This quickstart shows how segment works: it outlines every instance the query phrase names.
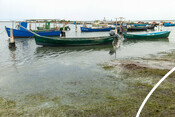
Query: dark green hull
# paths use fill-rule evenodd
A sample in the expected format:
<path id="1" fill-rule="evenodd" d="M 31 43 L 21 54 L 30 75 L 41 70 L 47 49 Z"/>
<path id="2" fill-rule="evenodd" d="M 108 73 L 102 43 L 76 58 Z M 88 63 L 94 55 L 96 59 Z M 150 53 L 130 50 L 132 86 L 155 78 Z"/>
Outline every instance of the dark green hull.
<path id="1" fill-rule="evenodd" d="M 70 30 L 69 26 L 66 26 L 65 28 L 66 32 L 68 30 Z M 63 29 L 63 27 L 60 27 L 61 32 Z"/>
<path id="2" fill-rule="evenodd" d="M 35 40 L 37 45 L 52 46 L 84 46 L 93 45 L 97 45 L 112 44 L 112 42 L 114 39 L 114 37 L 112 36 L 96 37 L 91 37 L 83 38 L 85 37 L 73 38 L 55 38 L 51 37 L 39 36 L 35 35 L 34 38 L 35 36 Z"/>
<path id="3" fill-rule="evenodd" d="M 153 33 L 143 34 L 123 34 L 124 36 L 124 38 L 129 39 L 153 39 L 166 38 L 169 36 L 170 32 L 171 31 L 166 31 L 162 32 Z"/>

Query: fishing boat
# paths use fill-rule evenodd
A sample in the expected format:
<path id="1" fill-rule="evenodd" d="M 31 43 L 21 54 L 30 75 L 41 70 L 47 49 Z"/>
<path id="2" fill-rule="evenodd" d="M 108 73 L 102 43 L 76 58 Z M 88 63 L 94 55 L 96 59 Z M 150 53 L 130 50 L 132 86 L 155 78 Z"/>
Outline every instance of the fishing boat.
<path id="1" fill-rule="evenodd" d="M 137 27 L 138 26 L 147 26 L 151 24 L 133 24 L 133 26 Z"/>
<path id="2" fill-rule="evenodd" d="M 133 31 L 147 31 L 148 27 L 143 26 L 139 26 L 135 27 L 136 26 L 130 26 L 132 27 L 128 27 L 127 30 L 128 31 L 132 32 Z"/>
<path id="3" fill-rule="evenodd" d="M 29 32 L 24 29 L 20 27 L 18 28 L 20 29 L 13 29 L 13 36 L 16 37 L 20 38 L 25 37 L 30 37 L 35 36 L 30 32 Z M 62 31 L 52 30 L 34 30 L 32 31 L 42 36 L 60 36 L 61 32 Z M 19 25 L 24 27 L 27 28 L 27 22 L 20 22 L 20 24 Z M 10 37 L 10 28 L 5 26 L 5 30 L 6 30 L 8 36 Z"/>
<path id="4" fill-rule="evenodd" d="M 80 27 L 82 33 L 83 32 L 97 32 L 110 31 L 112 29 L 107 27 L 106 29 L 105 27 L 103 28 L 104 27 L 100 28 L 92 28 Z"/>
<path id="5" fill-rule="evenodd" d="M 49 37 L 36 35 L 34 36 L 35 40 L 35 41 L 37 45 L 52 46 L 83 46 L 94 45 L 98 45 L 111 44 L 114 39 L 114 36 L 110 36 L 94 37 L 83 37 L 67 38 L 59 38 Z"/>
<path id="6" fill-rule="evenodd" d="M 166 27 L 175 26 L 175 24 L 167 23 L 165 23 L 164 26 Z"/>
<path id="7" fill-rule="evenodd" d="M 149 25 L 145 27 L 147 27 L 147 29 L 153 29 L 157 26 L 155 25 Z"/>
<path id="8" fill-rule="evenodd" d="M 144 34 L 123 34 L 124 38 L 127 39 L 153 39 L 166 38 L 169 36 L 170 32 L 171 31 L 163 31 L 161 32 L 150 33 Z"/>
<path id="9" fill-rule="evenodd" d="M 50 46 L 84 46 L 95 45 L 99 45 L 112 44 L 113 39 L 114 41 L 114 36 L 108 36 L 92 37 L 76 37 L 72 38 L 58 37 L 51 37 L 41 36 L 32 31 L 25 28 L 21 26 L 24 30 L 28 31 L 34 35 L 35 41 L 37 45 Z"/>
<path id="10" fill-rule="evenodd" d="M 77 23 L 75 20 L 73 24 L 76 25 L 80 25 L 80 23 Z"/>
<path id="11" fill-rule="evenodd" d="M 56 27 L 58 26 L 51 28 L 50 26 L 50 22 L 49 21 L 45 21 L 45 25 L 42 26 L 44 27 L 37 27 L 38 32 L 39 31 L 43 31 L 44 29 L 44 31 L 49 30 L 58 30 L 62 31 L 64 27 L 65 31 L 70 30 L 70 27 L 69 26 L 61 27 Z"/>

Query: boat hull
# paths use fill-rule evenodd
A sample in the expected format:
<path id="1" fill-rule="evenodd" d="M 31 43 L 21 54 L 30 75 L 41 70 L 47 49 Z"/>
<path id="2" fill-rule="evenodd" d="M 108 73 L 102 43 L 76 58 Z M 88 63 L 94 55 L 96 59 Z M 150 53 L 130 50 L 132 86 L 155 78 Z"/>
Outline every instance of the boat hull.
<path id="1" fill-rule="evenodd" d="M 175 26 L 175 24 L 165 23 L 164 26 L 167 27 Z"/>
<path id="2" fill-rule="evenodd" d="M 81 32 L 97 32 L 110 31 L 112 29 L 110 28 L 95 28 L 97 29 L 89 28 L 81 27 Z"/>
<path id="3" fill-rule="evenodd" d="M 137 31 L 147 31 L 148 28 L 146 27 L 141 26 L 137 27 L 133 26 L 135 27 L 131 27 L 127 29 L 128 32 Z"/>
<path id="4" fill-rule="evenodd" d="M 137 27 L 138 26 L 147 26 L 151 24 L 133 24 L 133 26 Z"/>
<path id="5" fill-rule="evenodd" d="M 33 37 L 34 35 L 32 33 L 25 30 L 21 30 L 13 29 L 13 36 L 17 38 L 18 36 L 18 38 L 27 37 Z M 62 31 L 49 30 L 51 31 L 36 31 L 36 33 L 42 36 L 60 36 L 61 32 Z M 10 28 L 6 27 L 5 28 L 8 36 L 10 37 Z"/>
<path id="6" fill-rule="evenodd" d="M 142 34 L 123 34 L 124 36 L 124 38 L 129 39 L 153 39 L 166 38 L 169 36 L 170 32 L 171 31 L 165 31 L 161 32 L 154 33 Z"/>
<path id="7" fill-rule="evenodd" d="M 81 37 L 77 38 L 55 38 L 51 37 L 39 36 L 35 35 L 37 36 L 33 36 L 35 37 L 35 41 L 37 45 L 52 46 L 84 46 L 93 45 L 97 45 L 112 44 L 112 42 L 114 38 L 113 36 L 97 37 L 85 38 Z"/>

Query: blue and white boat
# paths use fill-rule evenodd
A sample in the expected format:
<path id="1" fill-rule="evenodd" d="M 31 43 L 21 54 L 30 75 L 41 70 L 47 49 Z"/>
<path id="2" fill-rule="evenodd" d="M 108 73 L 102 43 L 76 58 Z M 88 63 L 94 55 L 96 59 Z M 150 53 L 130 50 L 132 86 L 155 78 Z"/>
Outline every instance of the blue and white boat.
<path id="1" fill-rule="evenodd" d="M 109 27 L 111 28 L 91 28 L 81 27 L 81 32 L 98 32 L 109 31 L 113 28 Z"/>
<path id="2" fill-rule="evenodd" d="M 129 39 L 153 39 L 166 38 L 169 36 L 170 32 L 171 31 L 163 31 L 161 32 L 148 33 L 144 34 L 123 34 L 124 38 Z"/>
<path id="3" fill-rule="evenodd" d="M 166 27 L 175 26 L 175 24 L 167 23 L 165 23 L 164 26 Z"/>
<path id="4" fill-rule="evenodd" d="M 13 29 L 13 36 L 19 38 L 31 37 L 34 36 L 33 34 L 27 31 L 20 27 L 18 28 L 20 29 Z M 44 31 L 34 30 L 36 31 L 32 31 L 42 36 L 60 36 L 61 32 L 62 31 L 52 30 L 42 30 Z M 27 28 L 27 22 L 20 22 L 20 25 L 26 28 Z M 9 28 L 5 26 L 5 30 L 6 30 L 8 36 L 10 37 L 10 28 Z"/>

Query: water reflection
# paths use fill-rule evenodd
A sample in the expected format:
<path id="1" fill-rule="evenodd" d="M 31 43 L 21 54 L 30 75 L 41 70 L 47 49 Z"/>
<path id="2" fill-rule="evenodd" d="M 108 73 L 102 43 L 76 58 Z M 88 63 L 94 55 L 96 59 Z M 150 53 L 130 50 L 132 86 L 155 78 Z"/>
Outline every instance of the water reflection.
<path id="1" fill-rule="evenodd" d="M 17 49 L 10 49 L 10 54 L 12 61 L 12 66 L 15 70 L 17 73 L 18 71 L 16 64 L 17 61 L 16 58 L 15 50 Z"/>
<path id="2" fill-rule="evenodd" d="M 46 54 L 46 56 L 51 55 L 53 55 L 60 56 L 58 55 L 68 53 L 75 52 L 78 54 L 79 53 L 91 51 L 97 51 L 106 50 L 110 50 L 112 47 L 112 45 L 99 45 L 97 46 L 85 46 L 69 47 L 37 47 L 35 53 L 36 56 L 41 57 L 45 56 Z"/>
<path id="3" fill-rule="evenodd" d="M 168 43 L 169 42 L 169 38 L 163 38 L 159 39 L 124 39 L 123 43 L 124 42 L 123 44 L 138 43 L 149 42 L 151 43 L 154 42 L 167 42 Z"/>

